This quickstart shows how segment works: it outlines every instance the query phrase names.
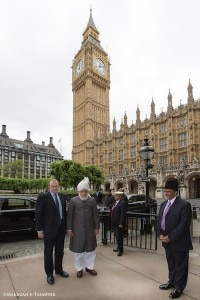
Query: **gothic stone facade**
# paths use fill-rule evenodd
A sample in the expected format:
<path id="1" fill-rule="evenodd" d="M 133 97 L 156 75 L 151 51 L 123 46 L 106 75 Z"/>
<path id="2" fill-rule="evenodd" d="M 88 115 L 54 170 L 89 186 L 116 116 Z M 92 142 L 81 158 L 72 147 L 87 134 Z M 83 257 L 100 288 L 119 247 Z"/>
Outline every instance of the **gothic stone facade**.
<path id="1" fill-rule="evenodd" d="M 128 193 L 141 193 L 145 192 L 145 183 L 141 181 L 145 171 L 143 166 L 144 162 L 139 155 L 139 151 L 144 142 L 144 138 L 147 133 L 150 144 L 154 147 L 155 153 L 152 163 L 155 166 L 149 171 L 150 183 L 150 196 L 162 199 L 163 195 L 162 191 L 164 184 L 167 179 L 172 177 L 178 179 L 180 184 L 180 193 L 183 198 L 200 198 L 200 151 L 200 99 L 194 101 L 193 92 L 193 87 L 189 81 L 188 89 L 187 105 L 180 104 L 178 108 L 174 108 L 172 102 L 172 96 L 170 90 L 167 98 L 168 102 L 167 110 L 159 115 L 155 115 L 155 104 L 152 98 L 150 118 L 141 121 L 139 106 L 136 110 L 136 123 L 128 126 L 126 112 L 119 130 L 117 130 L 116 122 L 114 119 L 112 131 L 110 130 L 109 121 L 109 100 L 110 78 L 110 64 L 108 56 L 101 46 L 99 38 L 99 33 L 94 23 L 91 11 L 89 21 L 83 35 L 83 39 L 81 47 L 73 60 L 72 71 L 73 106 L 73 142 L 72 159 L 76 162 L 83 164 L 92 164 L 104 168 L 106 179 L 104 186 L 105 189 L 112 188 L 116 189 L 124 187 Z"/>

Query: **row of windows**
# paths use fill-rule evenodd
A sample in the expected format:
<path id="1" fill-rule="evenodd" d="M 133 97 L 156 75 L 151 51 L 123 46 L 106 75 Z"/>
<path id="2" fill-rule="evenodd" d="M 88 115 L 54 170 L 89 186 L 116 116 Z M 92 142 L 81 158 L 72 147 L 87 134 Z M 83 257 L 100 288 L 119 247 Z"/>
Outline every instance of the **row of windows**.
<path id="1" fill-rule="evenodd" d="M 183 132 L 178 134 L 178 148 L 187 146 L 187 132 Z M 168 139 L 167 137 L 163 137 L 165 138 L 160 138 L 159 147 L 161 152 L 163 151 L 167 151 L 167 147 Z M 162 133 L 166 132 L 166 125 L 164 124 L 162 125 L 160 125 L 160 133 Z M 119 139 L 119 145 L 121 145 L 121 146 L 125 144 L 126 137 L 123 137 Z M 132 148 L 131 146 L 131 157 L 133 157 L 136 155 L 136 151 L 133 146 Z M 110 152 L 112 149 L 113 151 L 113 143 L 111 142 L 108 144 Z M 98 147 L 99 152 L 103 152 L 103 145 L 100 145 L 99 148 Z M 136 134 L 132 135 L 132 142 L 134 142 L 135 144 L 136 138 L 135 140 L 135 135 Z M 179 124 L 186 124 L 181 121 L 180 122 Z M 119 156 L 121 156 L 120 153 Z"/>
<path id="2" fill-rule="evenodd" d="M 178 146 L 179 148 L 186 147 L 187 145 L 187 133 L 185 132 L 183 133 L 178 134 Z M 167 144 L 168 146 L 168 142 L 167 138 L 161 138 L 159 142 L 160 143 L 159 146 L 160 152 L 163 152 L 168 150 Z M 136 147 L 131 147 L 130 150 L 131 157 L 136 157 Z M 119 160 L 123 160 L 124 158 L 124 153 L 123 149 L 120 149 L 119 152 Z M 113 152 L 111 152 L 108 154 L 109 156 L 108 158 L 109 162 L 112 162 L 113 158 Z"/>
<path id="3" fill-rule="evenodd" d="M 29 157 L 33 160 L 34 160 L 36 156 L 36 160 L 42 160 L 42 161 L 46 159 L 51 159 L 52 157 L 53 156 L 37 153 L 37 154 L 33 152 L 29 153 L 31 152 L 26 151 L 24 154 L 24 157 Z M 5 146 L 4 148 L 5 148 L 4 150 L 0 149 L 0 156 L 3 152 L 4 154 L 4 156 L 8 156 L 10 152 L 11 156 L 11 157 L 15 157 L 17 153 L 18 155 L 18 157 L 23 155 L 22 154 L 21 152 L 17 152 L 7 149 L 9 148 Z"/>
<path id="4" fill-rule="evenodd" d="M 50 157 L 46 158 L 45 157 L 41 157 L 41 159 L 37 159 L 36 161 L 37 165 L 38 163 L 41 164 L 41 163 L 43 164 L 50 163 L 56 160 L 55 159 L 55 158 Z M 0 153 L 0 157 L 2 160 L 2 156 L 4 156 L 4 161 L 8 161 L 9 159 L 9 154 L 6 152 L 4 152 L 4 155 L 1 154 L 3 153 Z M 11 161 L 13 161 L 17 159 L 22 160 L 22 155 L 17 154 L 19 155 L 16 158 L 16 155 L 12 154 L 11 157 Z M 35 161 L 35 159 L 29 159 L 29 156 L 28 155 L 24 155 L 24 162 L 29 162 L 29 161 L 34 163 Z"/>
<path id="5" fill-rule="evenodd" d="M 160 159 L 160 164 L 163 166 L 167 166 L 169 162 L 169 157 L 167 156 L 161 156 Z M 182 161 L 187 161 L 188 157 L 187 158 L 187 153 L 185 152 L 181 153 L 180 153 L 178 157 L 179 161 L 179 163 Z M 124 172 L 124 166 L 125 165 L 121 164 L 119 166 L 119 174 L 123 174 Z M 132 170 L 136 169 L 136 162 L 131 162 L 131 170 Z M 111 165 L 109 168 L 109 174 L 112 175 L 113 175 L 113 168 Z"/>

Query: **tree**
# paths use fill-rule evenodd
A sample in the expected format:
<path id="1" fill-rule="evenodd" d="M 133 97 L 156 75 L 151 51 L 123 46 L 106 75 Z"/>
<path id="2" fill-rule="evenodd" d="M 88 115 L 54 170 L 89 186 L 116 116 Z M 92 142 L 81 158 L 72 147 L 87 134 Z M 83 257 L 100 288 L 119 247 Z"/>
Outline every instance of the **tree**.
<path id="1" fill-rule="evenodd" d="M 59 162 L 55 162 L 51 164 L 50 175 L 57 179 L 61 185 L 62 186 L 66 189 L 72 188 L 76 189 L 76 187 L 81 180 L 85 177 L 89 178 L 90 182 L 93 186 L 102 184 L 104 182 L 105 178 L 102 169 L 93 165 L 87 166 L 82 165 L 74 162 L 71 160 L 64 160 Z"/>
<path id="2" fill-rule="evenodd" d="M 15 160 L 13 161 L 8 163 L 3 166 L 4 174 L 4 176 L 8 176 L 9 178 L 9 176 L 13 178 L 22 178 L 22 171 L 24 167 L 23 161 L 21 160 Z"/>
<path id="3" fill-rule="evenodd" d="M 98 185 L 104 184 L 103 183 L 105 179 L 103 171 L 104 170 L 100 168 L 93 165 L 87 165 L 89 166 L 85 166 L 85 170 L 86 170 L 85 176 L 87 176 L 89 178 L 90 182 L 93 186 L 94 188 L 97 184 Z"/>
<path id="4" fill-rule="evenodd" d="M 56 178 L 60 183 L 61 179 L 61 173 L 62 161 L 58 161 L 60 162 L 53 162 L 50 166 L 50 176 Z"/>
<path id="5" fill-rule="evenodd" d="M 67 188 L 71 186 L 71 179 L 69 173 L 70 175 L 70 168 L 73 163 L 71 160 L 62 160 L 64 161 L 54 162 L 52 163 L 50 167 L 50 176 L 53 177 L 58 180 L 58 181 L 63 187 Z"/>

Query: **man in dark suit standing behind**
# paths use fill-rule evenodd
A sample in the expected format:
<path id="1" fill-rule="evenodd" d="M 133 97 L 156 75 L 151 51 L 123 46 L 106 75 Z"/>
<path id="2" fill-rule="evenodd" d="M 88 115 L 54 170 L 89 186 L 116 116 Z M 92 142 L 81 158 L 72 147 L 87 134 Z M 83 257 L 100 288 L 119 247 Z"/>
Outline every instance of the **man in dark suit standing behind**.
<path id="1" fill-rule="evenodd" d="M 183 291 L 187 283 L 188 273 L 189 254 L 189 250 L 193 250 L 190 234 L 190 225 L 192 218 L 192 211 L 190 203 L 181 199 L 178 195 L 178 182 L 175 180 L 168 180 L 165 185 L 164 189 L 164 193 L 167 200 L 162 203 L 160 208 L 158 222 L 158 234 L 159 238 L 162 242 L 162 244 L 165 249 L 168 266 L 169 274 L 169 279 L 167 283 L 160 285 L 160 289 L 164 290 L 173 289 L 169 296 L 171 298 L 179 298 Z"/>
<path id="2" fill-rule="evenodd" d="M 50 285 L 54 284 L 53 270 L 55 265 L 55 274 L 58 274 L 63 277 L 69 277 L 68 273 L 63 271 L 62 265 L 62 261 L 64 252 L 64 241 L 66 233 L 66 204 L 65 195 L 58 192 L 59 188 L 58 180 L 52 179 L 49 183 L 49 190 L 47 193 L 41 194 L 38 197 L 36 207 L 36 230 L 38 234 L 38 238 L 44 239 L 44 264 L 45 270 L 47 277 L 47 281 Z M 55 254 L 54 265 L 53 262 L 53 250 L 55 247 Z"/>
<path id="3" fill-rule="evenodd" d="M 114 193 L 114 199 L 115 201 L 112 207 L 110 212 L 111 222 L 111 227 L 113 228 L 117 243 L 117 249 L 113 249 L 114 252 L 118 252 L 117 254 L 118 256 L 122 256 L 123 254 L 123 238 L 124 228 L 126 224 L 126 209 L 127 205 L 124 200 L 122 200 L 124 193 L 120 191 L 118 191 Z"/>

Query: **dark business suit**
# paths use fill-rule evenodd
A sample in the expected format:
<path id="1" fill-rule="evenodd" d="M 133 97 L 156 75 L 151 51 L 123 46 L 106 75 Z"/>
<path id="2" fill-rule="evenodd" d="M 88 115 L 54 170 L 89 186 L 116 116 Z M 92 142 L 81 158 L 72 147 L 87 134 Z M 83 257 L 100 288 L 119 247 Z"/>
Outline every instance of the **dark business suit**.
<path id="1" fill-rule="evenodd" d="M 101 191 L 97 191 L 95 194 L 94 198 L 95 198 L 97 204 L 102 204 L 103 195 Z"/>
<path id="2" fill-rule="evenodd" d="M 170 208 L 166 216 L 165 221 L 165 231 L 162 230 L 161 225 L 162 216 L 166 205 L 168 201 L 164 201 L 161 205 L 159 213 L 158 224 L 158 235 L 168 235 L 170 242 L 168 243 L 161 243 L 165 249 L 169 272 L 169 283 L 174 286 L 177 290 L 183 291 L 187 283 L 188 271 L 189 254 L 189 250 L 193 249 L 190 234 L 190 225 L 192 217 L 192 211 L 190 203 L 177 196 L 173 204 Z"/>
<path id="3" fill-rule="evenodd" d="M 54 263 L 55 265 L 55 272 L 59 274 L 62 270 L 62 264 L 64 245 L 64 240 L 66 232 L 66 204 L 65 195 L 61 193 L 57 193 L 59 197 L 61 203 L 62 209 L 62 220 L 59 214 L 54 200 L 50 192 L 48 192 L 38 196 L 36 207 L 36 231 L 43 231 L 44 235 L 44 261 L 45 271 L 48 277 L 53 275 L 53 249 L 55 246 L 55 259 Z"/>
<path id="4" fill-rule="evenodd" d="M 118 247 L 118 252 L 123 253 L 123 236 L 124 228 L 126 225 L 126 209 L 127 205 L 124 200 L 119 200 L 119 201 L 114 209 L 111 208 L 111 214 L 110 212 L 111 222 L 111 227 L 113 228 L 117 243 Z M 123 228 L 120 228 L 119 225 L 123 225 Z M 113 205 L 114 207 L 115 203 L 115 201 Z"/>

